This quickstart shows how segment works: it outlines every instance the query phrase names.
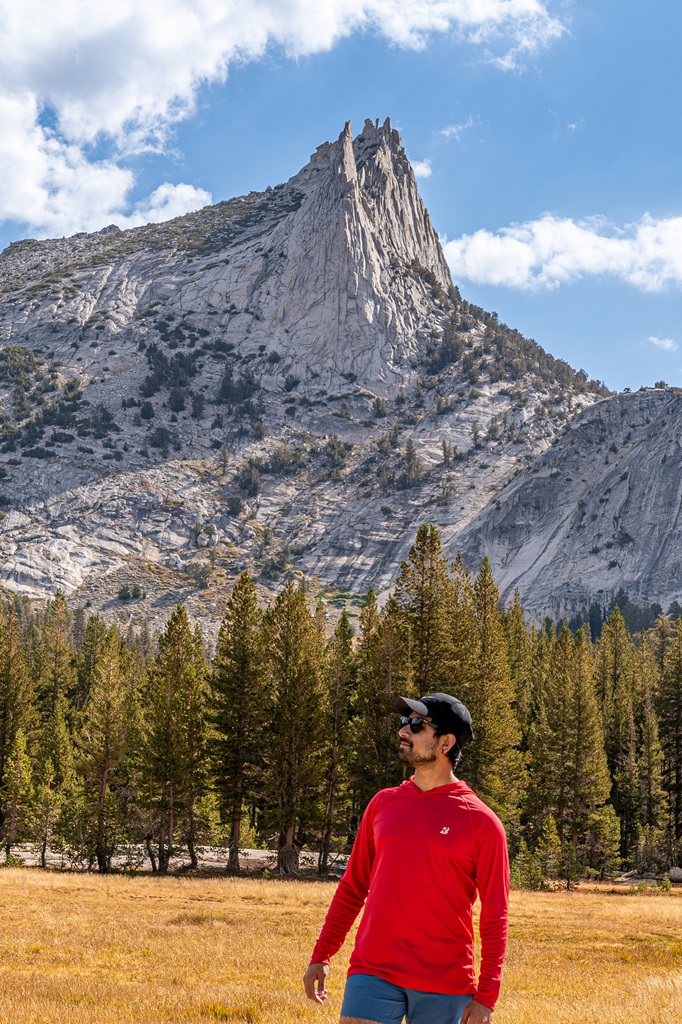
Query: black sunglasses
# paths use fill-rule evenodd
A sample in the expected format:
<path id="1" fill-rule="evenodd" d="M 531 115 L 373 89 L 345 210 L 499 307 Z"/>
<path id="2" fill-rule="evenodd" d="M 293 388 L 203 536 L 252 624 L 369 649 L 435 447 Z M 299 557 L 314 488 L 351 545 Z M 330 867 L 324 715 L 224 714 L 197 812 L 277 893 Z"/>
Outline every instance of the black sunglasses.
<path id="1" fill-rule="evenodd" d="M 419 733 L 424 725 L 431 725 L 434 729 L 438 727 L 434 723 L 430 722 L 423 718 L 418 716 L 413 717 L 401 716 L 400 721 L 400 727 L 401 729 L 409 726 L 412 733 Z"/>

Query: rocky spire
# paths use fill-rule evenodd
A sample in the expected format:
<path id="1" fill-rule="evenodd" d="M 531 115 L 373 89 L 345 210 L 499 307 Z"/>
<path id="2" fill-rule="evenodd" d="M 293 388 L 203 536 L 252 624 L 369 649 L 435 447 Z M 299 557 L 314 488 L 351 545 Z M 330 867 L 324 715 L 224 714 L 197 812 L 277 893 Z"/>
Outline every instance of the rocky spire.
<path id="1" fill-rule="evenodd" d="M 406 363 L 418 352 L 421 336 L 435 327 L 443 311 L 438 302 L 453 288 L 441 246 L 418 192 L 416 182 L 399 135 L 387 118 L 383 125 L 366 119 L 362 133 L 353 140 L 349 121 L 336 142 L 319 147 L 308 165 L 287 184 L 306 189 L 306 198 L 290 229 L 279 321 L 289 335 L 291 322 L 307 322 L 314 331 L 315 360 L 329 372 L 353 373 L 370 383 L 388 385 L 404 375 Z M 311 350 L 299 331 L 296 345 L 302 357 L 309 361 Z"/>

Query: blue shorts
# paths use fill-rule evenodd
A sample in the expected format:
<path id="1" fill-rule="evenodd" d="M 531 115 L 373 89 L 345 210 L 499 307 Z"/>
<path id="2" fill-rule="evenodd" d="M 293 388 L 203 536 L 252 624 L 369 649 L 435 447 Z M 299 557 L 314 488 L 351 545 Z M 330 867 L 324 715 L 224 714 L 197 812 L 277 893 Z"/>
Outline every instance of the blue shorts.
<path id="1" fill-rule="evenodd" d="M 459 1024 L 464 1009 L 470 1000 L 472 995 L 454 995 L 426 992 L 401 987 L 371 975 L 355 974 L 348 976 L 340 1016 L 354 1017 L 383 1024 L 400 1024 L 405 1017 L 407 1024 Z"/>

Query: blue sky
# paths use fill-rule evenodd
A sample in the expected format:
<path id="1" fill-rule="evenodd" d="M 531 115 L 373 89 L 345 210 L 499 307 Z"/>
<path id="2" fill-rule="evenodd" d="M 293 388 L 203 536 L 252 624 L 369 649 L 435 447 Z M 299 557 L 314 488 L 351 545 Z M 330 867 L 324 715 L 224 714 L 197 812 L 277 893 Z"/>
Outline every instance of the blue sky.
<path id="1" fill-rule="evenodd" d="M 0 72 L 0 160 L 5 186 L 0 197 L 0 247 L 17 238 L 58 236 L 115 222 L 123 226 L 162 218 L 284 180 L 297 171 L 320 142 L 337 136 L 348 118 L 359 131 L 365 117 L 391 118 L 418 170 L 420 188 L 462 294 L 615 390 L 662 380 L 682 385 L 682 213 L 679 43 L 682 11 L 669 2 L 647 7 L 629 1 L 554 3 L 537 0 L 290 0 L 250 0 L 231 20 L 218 0 L 149 0 L 142 12 L 124 0 L 110 13 L 84 0 L 65 0 L 49 15 L 39 0 L 26 0 L 22 13 L 0 0 L 0 29 L 12 55 Z"/>

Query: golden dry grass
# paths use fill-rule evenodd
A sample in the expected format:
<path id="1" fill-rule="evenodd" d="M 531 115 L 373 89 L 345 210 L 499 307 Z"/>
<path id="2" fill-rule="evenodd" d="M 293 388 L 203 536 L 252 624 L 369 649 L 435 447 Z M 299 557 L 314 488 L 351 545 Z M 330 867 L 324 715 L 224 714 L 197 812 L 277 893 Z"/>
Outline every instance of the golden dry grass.
<path id="1" fill-rule="evenodd" d="M 333 884 L 252 880 L 80 876 L 25 870 L 0 871 L 0 1021 L 15 1024 L 160 1024 L 221 1021 L 274 1024 L 297 1021 L 337 1022 L 348 949 L 334 959 L 330 1001 L 322 1009 L 304 1001 L 299 982 L 333 890 Z M 515 892 L 512 899 L 511 938 L 503 995 L 495 1016 L 496 1024 L 622 1024 L 653 1020 L 661 1024 L 682 1022 L 682 892 L 659 896 L 580 893 L 536 894 Z"/>

